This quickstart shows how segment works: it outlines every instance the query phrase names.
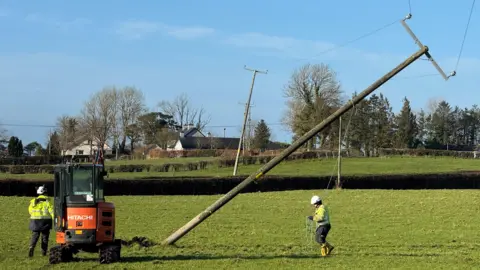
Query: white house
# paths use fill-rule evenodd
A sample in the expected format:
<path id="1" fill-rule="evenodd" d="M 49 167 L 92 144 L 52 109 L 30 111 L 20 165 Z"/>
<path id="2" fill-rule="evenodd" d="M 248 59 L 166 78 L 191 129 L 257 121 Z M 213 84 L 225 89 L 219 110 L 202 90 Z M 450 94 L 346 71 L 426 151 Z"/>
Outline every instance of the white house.
<path id="1" fill-rule="evenodd" d="M 92 154 L 98 150 L 97 144 L 94 142 L 91 144 L 89 140 L 85 140 L 80 144 L 79 145 L 67 150 L 62 150 L 63 154 L 68 156 L 69 155 L 91 155 L 90 150 L 92 150 Z M 112 148 L 108 145 L 105 142 L 104 147 L 104 155 L 107 155 L 112 154 Z"/>
<path id="2" fill-rule="evenodd" d="M 181 139 L 184 138 L 206 138 L 206 136 L 199 130 L 195 127 L 191 125 L 186 125 L 179 133 L 179 138 L 168 142 L 168 143 L 167 151 L 183 150 L 184 148 L 182 145 Z"/>

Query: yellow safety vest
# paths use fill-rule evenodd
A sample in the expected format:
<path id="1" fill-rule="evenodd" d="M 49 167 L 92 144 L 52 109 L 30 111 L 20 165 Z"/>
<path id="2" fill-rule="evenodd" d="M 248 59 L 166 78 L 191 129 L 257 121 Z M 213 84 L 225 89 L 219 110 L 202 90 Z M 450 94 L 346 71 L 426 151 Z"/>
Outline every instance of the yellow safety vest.
<path id="1" fill-rule="evenodd" d="M 53 207 L 49 200 L 47 196 L 41 195 L 31 200 L 28 209 L 30 215 L 30 219 L 53 219 L 54 216 Z"/>
<path id="2" fill-rule="evenodd" d="M 320 226 L 330 224 L 328 209 L 323 205 L 320 205 L 316 210 L 314 215 L 313 220 L 317 222 L 317 226 Z"/>

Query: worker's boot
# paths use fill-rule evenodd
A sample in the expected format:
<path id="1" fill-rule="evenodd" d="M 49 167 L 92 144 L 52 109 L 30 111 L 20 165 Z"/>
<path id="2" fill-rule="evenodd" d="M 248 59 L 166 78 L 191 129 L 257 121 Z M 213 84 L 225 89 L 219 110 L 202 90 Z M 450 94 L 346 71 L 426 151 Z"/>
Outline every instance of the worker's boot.
<path id="1" fill-rule="evenodd" d="M 42 242 L 41 246 L 42 252 L 42 256 L 46 256 L 48 248 L 48 243 L 44 243 Z"/>
<path id="2" fill-rule="evenodd" d="M 33 257 L 34 253 L 34 247 L 30 247 L 29 250 L 28 256 L 31 257 Z"/>
<path id="3" fill-rule="evenodd" d="M 322 244 L 321 247 L 321 255 L 324 256 L 322 257 L 327 256 L 327 246 L 324 244 Z"/>
<path id="4" fill-rule="evenodd" d="M 326 242 L 325 245 L 326 243 L 327 255 L 329 255 L 334 248 L 335 247 L 330 244 L 331 243 Z"/>

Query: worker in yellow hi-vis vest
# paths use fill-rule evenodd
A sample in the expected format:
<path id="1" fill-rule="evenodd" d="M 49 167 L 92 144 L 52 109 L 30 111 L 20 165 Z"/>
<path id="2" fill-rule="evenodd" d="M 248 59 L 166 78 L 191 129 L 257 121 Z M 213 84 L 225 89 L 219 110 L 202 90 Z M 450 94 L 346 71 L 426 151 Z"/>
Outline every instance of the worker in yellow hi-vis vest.
<path id="1" fill-rule="evenodd" d="M 29 251 L 29 257 L 33 256 L 35 247 L 41 234 L 42 236 L 41 243 L 42 255 L 45 256 L 47 252 L 48 248 L 48 244 L 50 232 L 53 226 L 53 218 L 54 214 L 53 210 L 53 206 L 49 199 L 46 195 L 47 190 L 45 186 L 41 186 L 37 189 L 37 193 L 39 196 L 31 200 L 28 209 L 30 216 L 30 221 L 29 228 L 32 232 L 32 237 L 30 242 Z"/>
<path id="2" fill-rule="evenodd" d="M 307 217 L 317 223 L 316 234 L 315 238 L 317 243 L 321 244 L 321 255 L 326 256 L 330 254 L 334 247 L 327 242 L 326 238 L 331 228 L 328 209 L 326 207 L 322 202 L 322 200 L 316 195 L 311 198 L 311 203 L 315 208 L 315 212 L 314 216 Z"/>

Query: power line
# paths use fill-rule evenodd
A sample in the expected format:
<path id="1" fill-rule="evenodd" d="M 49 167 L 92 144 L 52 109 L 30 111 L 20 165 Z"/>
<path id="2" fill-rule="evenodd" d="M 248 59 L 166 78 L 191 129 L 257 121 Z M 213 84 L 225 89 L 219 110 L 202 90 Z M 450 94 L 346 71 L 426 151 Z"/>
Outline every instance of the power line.
<path id="1" fill-rule="evenodd" d="M 420 78 L 436 76 L 440 76 L 440 74 L 436 73 L 432 73 L 430 74 L 426 74 L 410 76 L 398 77 L 393 78 L 390 80 L 402 80 L 411 79 Z"/>
<path id="2" fill-rule="evenodd" d="M 409 14 L 412 14 L 411 1 L 412 0 L 408 0 L 409 10 Z"/>
<path id="3" fill-rule="evenodd" d="M 461 45 L 460 51 L 458 57 L 456 65 L 454 70 L 456 71 L 458 67 L 461 56 L 466 38 L 469 27 L 469 26 L 475 3 L 476 0 L 473 0 L 468 19 L 466 27 L 463 38 Z"/>
<path id="4" fill-rule="evenodd" d="M 386 24 L 378 28 L 360 36 L 356 38 L 339 45 L 335 46 L 331 48 L 316 54 L 314 56 L 307 58 L 300 59 L 297 61 L 310 60 L 318 56 L 346 46 L 350 44 L 365 38 L 373 35 L 399 22 L 398 18 L 392 22 Z"/>
<path id="5" fill-rule="evenodd" d="M 61 128 L 61 126 L 54 125 L 38 124 L 10 124 L 6 123 L 8 124 L 0 124 L 0 126 L 7 127 L 25 127 L 48 128 L 52 129 L 57 128 Z M 232 125 L 233 124 L 222 125 L 217 124 L 215 125 L 207 125 L 203 128 L 236 128 L 244 126 L 240 124 Z M 265 121 L 265 123 L 269 126 L 288 126 L 287 124 L 280 122 L 271 122 Z M 295 123 L 306 123 L 313 124 L 316 122 L 314 121 L 295 121 Z"/>

